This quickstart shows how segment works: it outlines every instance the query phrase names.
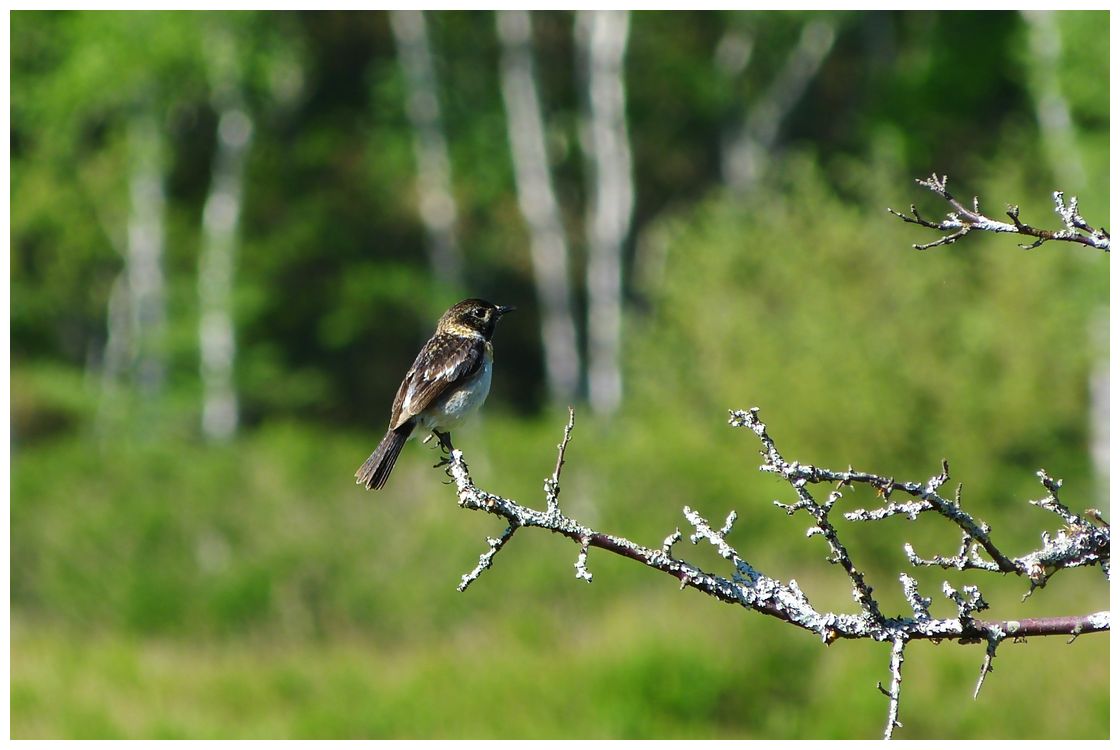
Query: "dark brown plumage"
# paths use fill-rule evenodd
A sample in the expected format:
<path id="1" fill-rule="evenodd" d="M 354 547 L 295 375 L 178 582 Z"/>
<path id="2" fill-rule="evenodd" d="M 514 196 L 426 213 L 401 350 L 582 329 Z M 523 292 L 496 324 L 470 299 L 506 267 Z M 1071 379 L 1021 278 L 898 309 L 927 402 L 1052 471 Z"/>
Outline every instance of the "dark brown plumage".
<path id="1" fill-rule="evenodd" d="M 418 425 L 437 435 L 442 443 L 450 429 L 482 404 L 489 391 L 493 357 L 492 338 L 497 321 L 514 308 L 497 306 L 479 299 L 467 299 L 453 306 L 440 319 L 435 333 L 422 348 L 398 389 L 393 404 L 388 430 L 377 448 L 356 472 L 357 482 L 369 489 L 379 489 L 384 486 L 402 448 Z"/>

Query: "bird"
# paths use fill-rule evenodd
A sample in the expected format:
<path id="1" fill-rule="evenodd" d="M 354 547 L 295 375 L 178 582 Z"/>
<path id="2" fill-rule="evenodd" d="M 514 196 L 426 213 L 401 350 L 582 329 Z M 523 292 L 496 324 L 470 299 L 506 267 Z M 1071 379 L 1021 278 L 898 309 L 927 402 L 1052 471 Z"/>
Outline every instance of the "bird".
<path id="1" fill-rule="evenodd" d="M 481 299 L 470 298 L 453 305 L 439 319 L 435 332 L 421 349 L 396 392 L 387 431 L 376 449 L 355 473 L 356 483 L 368 489 L 381 489 L 385 484 L 405 443 L 417 427 L 430 432 L 424 443 L 436 436 L 445 451 L 451 451 L 449 432 L 485 401 L 490 389 L 493 364 L 493 348 L 491 341 L 498 321 L 516 307 L 496 305 Z"/>

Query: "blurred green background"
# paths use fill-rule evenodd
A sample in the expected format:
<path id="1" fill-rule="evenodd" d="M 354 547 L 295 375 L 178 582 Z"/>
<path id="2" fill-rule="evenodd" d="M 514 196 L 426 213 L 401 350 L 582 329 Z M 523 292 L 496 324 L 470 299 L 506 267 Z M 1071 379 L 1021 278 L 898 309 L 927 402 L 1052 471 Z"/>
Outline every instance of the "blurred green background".
<path id="1" fill-rule="evenodd" d="M 1042 495 L 1035 470 L 1062 477 L 1073 509 L 1107 504 L 1106 400 L 1108 256 L 1080 246 L 1052 244 L 1024 253 L 1013 238 L 980 236 L 922 253 L 909 246 L 935 237 L 886 214 L 915 202 L 931 217 L 947 210 L 912 178 L 947 172 L 960 198 L 978 194 L 991 216 L 1017 202 L 1027 223 L 1057 228 L 1050 191 L 1075 193 L 1090 224 L 1109 224 L 1108 16 L 1105 12 L 630 13 L 623 76 L 635 208 L 622 248 L 621 404 L 589 407 L 585 355 L 572 399 L 549 384 L 541 342 L 542 310 L 516 187 L 501 81 L 502 48 L 492 12 L 425 13 L 426 37 L 454 208 L 462 273 L 435 273 L 418 194 L 417 126 L 402 37 L 382 12 L 11 13 L 12 358 L 11 723 L 13 737 L 858 738 L 879 736 L 886 717 L 887 648 L 847 641 L 824 648 L 812 635 L 686 591 L 664 576 L 593 550 L 591 586 L 573 577 L 574 546 L 559 538 L 523 531 L 464 595 L 454 589 L 501 526 L 494 518 L 460 512 L 429 447 L 409 443 L 385 492 L 357 489 L 351 474 L 381 438 L 395 387 L 443 308 L 468 295 L 518 306 L 496 334 L 497 368 L 487 408 L 455 437 L 481 487 L 540 506 L 570 399 L 578 411 L 561 496 L 566 512 L 596 528 L 654 546 L 680 524 L 685 503 L 719 522 L 733 508 L 740 519 L 729 540 L 767 575 L 796 580 L 819 608 L 853 611 L 848 584 L 804 526 L 772 506 L 789 489 L 756 471 L 758 443 L 726 425 L 727 409 L 757 406 L 787 458 L 923 481 L 948 457 L 968 508 L 993 526 L 996 541 L 1014 555 L 1033 549 L 1056 519 L 1026 503 Z M 920 642 L 908 649 L 899 738 L 1107 738 L 1108 637 L 1005 643 L 979 700 L 971 699 L 982 649 Z M 588 350 L 587 227 L 595 174 L 586 145 L 587 63 L 574 12 L 532 13 L 531 47 L 553 186 L 570 252 L 571 313 L 582 354 Z M 1109 607 L 1100 570 L 1068 570 L 1022 604 L 1023 581 L 917 570 L 935 614 L 950 615 L 940 582 L 980 583 L 995 619 L 1081 613 Z M 897 581 L 907 539 L 924 555 L 954 553 L 959 536 L 936 518 L 841 527 L 888 613 L 907 612 Z M 237 421 L 202 423 L 203 403 L 218 397 L 200 374 L 201 331 L 212 308 L 231 321 L 235 346 L 215 349 L 231 371 Z M 676 551 L 716 574 L 729 572 L 712 550 L 683 543 Z M 755 169 L 746 180 L 734 170 L 735 144 L 754 144 Z M 227 300 L 220 263 L 206 266 L 207 247 L 230 259 Z M 205 206 L 237 209 L 232 231 Z M 857 492 L 850 507 L 875 505 L 875 497 Z"/>

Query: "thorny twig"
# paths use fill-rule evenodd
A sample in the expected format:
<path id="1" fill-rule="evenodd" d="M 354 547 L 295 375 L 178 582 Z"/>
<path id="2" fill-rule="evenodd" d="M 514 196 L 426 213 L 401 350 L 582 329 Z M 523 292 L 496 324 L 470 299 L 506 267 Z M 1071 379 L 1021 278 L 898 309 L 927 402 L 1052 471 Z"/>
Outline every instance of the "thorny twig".
<path id="1" fill-rule="evenodd" d="M 483 571 L 491 567 L 493 559 L 513 535 L 518 526 L 511 523 L 499 538 L 487 538 L 488 551 L 480 555 L 478 565 L 470 572 L 462 576 L 457 590 L 463 592 L 480 576 Z"/>
<path id="2" fill-rule="evenodd" d="M 557 446 L 558 450 L 557 461 L 552 476 L 545 481 L 545 489 L 548 511 L 552 513 L 559 513 L 560 475 L 564 464 L 566 450 L 571 438 L 572 431 L 574 427 L 574 409 L 569 405 L 569 418 L 565 427 L 561 443 Z"/>
<path id="3" fill-rule="evenodd" d="M 799 499 L 791 505 L 774 502 L 791 515 L 803 510 L 812 518 L 808 536 L 822 536 L 831 549 L 830 561 L 841 566 L 851 582 L 857 613 L 818 612 L 794 579 L 786 583 L 758 571 L 726 540 L 738 516 L 732 510 L 717 530 L 698 512 L 686 506 L 683 514 L 694 531 L 688 537 L 693 544 L 708 541 L 732 567 L 730 578 L 708 572 L 672 554 L 684 536 L 678 527 L 656 548 L 594 530 L 563 514 L 558 503 L 560 474 L 574 423 L 574 412 L 570 409 L 554 472 L 544 483 L 546 511 L 538 511 L 476 487 L 461 451 L 453 449 L 447 466 L 462 508 L 490 513 L 506 520 L 508 527 L 500 538 L 490 540 L 475 569 L 463 576 L 460 591 L 479 577 L 518 528 L 536 527 L 567 537 L 580 546 L 575 568 L 577 577 L 590 582 L 593 577 L 587 567 L 588 552 L 592 547 L 618 554 L 675 577 L 681 585 L 808 630 L 829 644 L 838 639 L 868 639 L 891 644 L 890 689 L 880 688 L 890 699 L 885 737 L 890 738 L 897 727 L 905 645 L 914 640 L 944 640 L 987 644 L 976 695 L 990 670 L 997 646 L 1005 639 L 1057 635 L 1074 636 L 1110 630 L 1109 611 L 1081 615 L 1013 620 L 981 620 L 974 616 L 989 606 L 976 586 L 964 586 L 959 592 L 946 582 L 942 594 L 956 605 L 956 617 L 936 618 L 930 612 L 931 599 L 921 596 L 916 580 L 903 572 L 899 579 L 913 616 L 885 616 L 864 575 L 853 561 L 829 515 L 846 486 L 863 483 L 875 488 L 885 503 L 882 508 L 844 513 L 849 521 L 875 521 L 898 514 L 914 519 L 926 512 L 944 516 L 962 530 L 962 546 L 955 557 L 923 560 L 906 544 L 907 557 L 912 564 L 1013 573 L 1027 577 L 1033 590 L 1063 568 L 1099 564 L 1108 575 L 1110 529 L 1097 512 L 1085 514 L 1094 524 L 1072 513 L 1057 497 L 1062 482 L 1038 472 L 1048 496 L 1032 503 L 1058 515 L 1066 525 L 1053 537 L 1044 533 L 1040 549 L 1018 557 L 1007 556 L 992 540 L 989 527 L 961 509 L 959 486 L 952 501 L 938 494 L 949 478 L 948 466 L 925 483 L 904 482 L 852 469 L 837 471 L 785 460 L 754 409 L 731 412 L 730 425 L 749 428 L 762 442 L 763 471 L 778 475 L 791 485 Z M 808 487 L 826 482 L 840 485 L 819 503 Z M 902 504 L 889 500 L 896 491 L 914 498 Z M 992 560 L 980 557 L 982 549 Z"/>
<path id="4" fill-rule="evenodd" d="M 904 650 L 906 643 L 905 637 L 900 636 L 892 642 L 890 665 L 891 681 L 889 690 L 883 688 L 881 681 L 876 687 L 889 699 L 887 724 L 884 733 L 884 739 L 892 739 L 894 729 L 903 726 L 898 720 L 899 703 L 901 691 L 902 677 L 901 671 L 904 660 Z"/>
<path id="5" fill-rule="evenodd" d="M 993 671 L 992 663 L 994 659 L 998 646 L 1002 639 L 1001 637 L 993 634 L 988 637 L 986 652 L 981 666 L 979 678 L 973 696 L 975 701 L 978 697 L 981 689 L 988 674 Z"/>
<path id="6" fill-rule="evenodd" d="M 947 176 L 934 173 L 930 178 L 915 180 L 918 184 L 928 189 L 948 202 L 953 209 L 944 220 L 936 222 L 925 219 L 912 203 L 909 216 L 888 207 L 887 211 L 906 222 L 948 233 L 933 242 L 912 245 L 915 249 L 922 250 L 954 243 L 974 230 L 1018 234 L 1034 238 L 1032 243 L 1019 245 L 1025 249 L 1033 249 L 1050 240 L 1073 242 L 1110 252 L 1110 236 L 1105 228 L 1094 228 L 1080 215 L 1076 196 L 1071 197 L 1067 203 L 1061 190 L 1052 193 L 1056 211 L 1066 228 L 1056 231 L 1037 228 L 1023 223 L 1019 217 L 1019 206 L 1009 205 L 1005 213 L 1011 219 L 1010 223 L 988 217 L 981 212 L 978 197 L 973 198 L 971 210 L 947 191 Z"/>
<path id="7" fill-rule="evenodd" d="M 1030 503 L 1057 514 L 1067 524 L 1054 538 L 1043 532 L 1041 548 L 1017 558 L 1008 557 L 992 540 L 988 524 L 975 519 L 961 508 L 961 488 L 959 484 L 953 500 L 941 496 L 937 490 L 949 480 L 949 464 L 943 460 L 942 471 L 925 483 L 903 482 L 850 468 L 842 472 L 796 463 L 788 464 L 780 457 L 752 409 L 752 414 L 737 412 L 732 413 L 732 425 L 751 426 L 763 442 L 768 460 L 761 470 L 778 474 L 794 484 L 837 483 L 842 487 L 860 483 L 870 485 L 887 502 L 896 490 L 918 499 L 902 503 L 889 502 L 875 510 L 859 509 L 843 513 L 846 519 L 852 521 L 875 521 L 895 515 L 904 515 L 914 521 L 922 513 L 935 512 L 946 517 L 962 530 L 962 543 L 954 557 L 935 556 L 929 560 L 919 557 L 908 542 L 904 546 L 908 561 L 914 566 L 931 566 L 961 570 L 974 569 L 1025 576 L 1031 583 L 1027 596 L 1045 583 L 1058 569 L 1097 564 L 1107 567 L 1110 536 L 1108 526 L 1096 526 L 1073 513 L 1056 497 L 1062 481 L 1051 479 L 1043 469 L 1037 473 L 1048 492 L 1047 497 Z M 980 548 L 989 554 L 991 561 L 980 557 Z"/>

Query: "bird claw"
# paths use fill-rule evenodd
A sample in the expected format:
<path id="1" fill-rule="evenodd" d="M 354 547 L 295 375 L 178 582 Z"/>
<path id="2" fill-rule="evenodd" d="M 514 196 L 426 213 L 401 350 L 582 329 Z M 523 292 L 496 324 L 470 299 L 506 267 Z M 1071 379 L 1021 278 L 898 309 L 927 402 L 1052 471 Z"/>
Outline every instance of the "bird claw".
<path id="1" fill-rule="evenodd" d="M 432 430 L 432 434 L 438 439 L 441 450 L 446 455 L 450 455 L 454 447 L 450 439 L 450 432 L 441 432 L 437 430 Z"/>

